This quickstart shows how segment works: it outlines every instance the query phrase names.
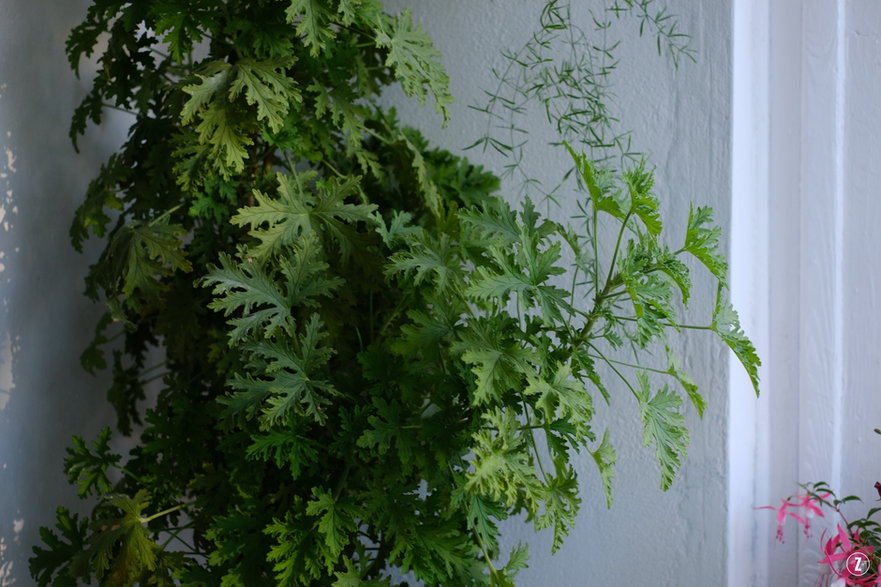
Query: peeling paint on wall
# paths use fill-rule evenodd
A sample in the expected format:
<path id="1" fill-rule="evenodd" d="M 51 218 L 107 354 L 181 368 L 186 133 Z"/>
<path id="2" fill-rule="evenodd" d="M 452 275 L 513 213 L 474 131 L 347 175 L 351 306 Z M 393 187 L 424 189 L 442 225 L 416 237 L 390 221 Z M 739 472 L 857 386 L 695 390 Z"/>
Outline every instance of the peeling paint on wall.
<path id="1" fill-rule="evenodd" d="M 4 537 L 0 536 L 0 587 L 7 587 L 13 585 L 16 581 L 13 575 L 13 561 L 6 559 L 7 544 Z"/>
<path id="2" fill-rule="evenodd" d="M 0 411 L 5 410 L 11 399 L 11 395 L 14 388 L 12 340 L 9 332 L 5 332 L 0 343 Z"/>

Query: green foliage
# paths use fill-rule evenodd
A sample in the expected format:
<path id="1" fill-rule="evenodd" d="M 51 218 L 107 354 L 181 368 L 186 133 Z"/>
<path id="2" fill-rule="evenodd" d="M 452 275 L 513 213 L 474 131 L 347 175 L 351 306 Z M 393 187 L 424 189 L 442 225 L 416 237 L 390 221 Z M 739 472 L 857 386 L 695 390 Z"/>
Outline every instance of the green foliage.
<path id="1" fill-rule="evenodd" d="M 74 436 L 72 440 L 73 446 L 67 449 L 68 456 L 65 460 L 65 469 L 68 475 L 69 482 L 79 484 L 78 492 L 81 498 L 91 494 L 105 494 L 110 492 L 112 488 L 111 482 L 107 475 L 108 469 L 116 467 L 122 456 L 110 452 L 109 442 L 113 431 L 108 427 L 104 427 L 99 436 L 92 444 L 92 451 L 88 448 L 82 438 Z"/>
<path id="2" fill-rule="evenodd" d="M 592 456 L 603 496 L 610 505 L 617 452 L 615 430 L 594 430 L 597 396 L 611 404 L 626 389 L 636 398 L 647 444 L 654 444 L 663 488 L 668 488 L 686 453 L 688 439 L 681 396 L 666 385 L 653 393 L 654 377 L 674 380 L 701 415 L 706 403 L 668 344 L 668 333 L 687 328 L 714 332 L 735 351 L 757 385 L 757 356 L 723 297 L 725 266 L 708 209 L 692 210 L 684 238 L 671 238 L 655 193 L 653 173 L 641 162 L 617 171 L 582 152 L 602 144 L 603 120 L 550 109 L 563 140 L 577 127 L 598 139 L 569 149 L 578 184 L 567 186 L 583 214 L 567 223 L 548 218 L 526 197 L 518 207 L 495 195 L 499 179 L 449 152 L 438 150 L 376 105 L 383 86 L 396 82 L 420 102 L 431 96 L 445 119 L 450 96 L 438 53 L 408 12 L 389 16 L 377 0 L 286 0 L 129 3 L 97 0 L 67 43 L 72 66 L 107 40 L 95 86 L 73 117 L 73 138 L 108 105 L 134 113 L 128 140 L 100 171 L 75 217 L 70 236 L 78 249 L 91 234 L 105 240 L 105 250 L 87 277 L 87 294 L 109 306 L 81 360 L 88 370 L 104 368 L 111 351 L 113 383 L 107 397 L 118 412 L 118 431 L 140 436 L 127 456 L 112 454 L 108 428 L 90 446 L 76 437 L 64 463 L 69 479 L 98 504 L 83 520 L 59 508 L 56 533 L 44 528 L 30 568 L 39 585 L 95 582 L 101 585 L 389 585 L 391 572 L 411 572 L 424 584 L 509 586 L 528 560 L 525 546 L 501 553 L 498 522 L 520 514 L 537 528 L 553 531 L 553 550 L 560 548 L 584 501 L 595 497 L 577 477 L 571 456 L 581 450 Z M 683 324 L 678 312 L 692 294 L 688 255 L 705 265 L 720 290 L 709 326 Z M 550 1 L 542 17 L 543 35 L 557 35 L 569 27 L 563 8 Z M 145 385 L 158 386 L 154 408 L 144 408 Z M 543 70 L 558 86 L 572 72 Z M 157 345 L 165 355 L 159 365 L 145 366 Z M 665 368 L 654 368 L 651 354 L 664 348 Z M 605 112 L 601 92 L 593 114 Z"/>

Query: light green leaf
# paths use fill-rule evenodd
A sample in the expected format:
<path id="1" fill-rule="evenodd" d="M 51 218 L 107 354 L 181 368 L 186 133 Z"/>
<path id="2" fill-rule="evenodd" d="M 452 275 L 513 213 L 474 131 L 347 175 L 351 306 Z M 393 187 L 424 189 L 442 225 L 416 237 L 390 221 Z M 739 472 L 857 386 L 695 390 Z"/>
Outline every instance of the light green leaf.
<path id="1" fill-rule="evenodd" d="M 319 56 L 335 38 L 336 34 L 331 25 L 331 12 L 328 7 L 328 3 L 323 0 L 291 0 L 290 4 L 286 9 L 286 17 L 288 22 L 296 25 L 296 33 L 304 37 L 304 45 L 310 49 L 310 54 L 314 57 Z"/>
<path id="2" fill-rule="evenodd" d="M 428 92 L 434 97 L 437 111 L 443 114 L 445 124 L 449 116 L 447 105 L 454 101 L 449 91 L 449 79 L 440 61 L 440 55 L 433 45 L 431 39 L 418 26 L 414 27 L 410 10 L 405 10 L 399 17 L 383 16 L 376 31 L 376 42 L 378 46 L 387 50 L 386 66 L 391 68 L 406 94 L 411 97 L 415 97 L 424 105 Z"/>
<path id="3" fill-rule="evenodd" d="M 229 335 L 231 346 L 259 332 L 268 338 L 280 331 L 292 333 L 295 325 L 289 301 L 285 295 L 255 262 L 248 261 L 236 262 L 222 252 L 220 258 L 221 268 L 212 266 L 202 282 L 205 286 L 213 286 L 212 292 L 216 299 L 209 304 L 210 308 L 224 312 L 225 316 L 237 315 L 228 321 L 234 328 Z"/>
<path id="4" fill-rule="evenodd" d="M 358 242 L 358 235 L 351 225 L 360 222 L 372 222 L 376 206 L 371 204 L 348 204 L 345 200 L 358 194 L 359 178 L 353 177 L 312 182 L 316 177 L 315 172 L 304 172 L 291 175 L 277 174 L 279 187 L 277 200 L 255 189 L 254 194 L 256 205 L 239 209 L 237 214 L 230 219 L 234 225 L 251 227 L 249 233 L 261 242 L 248 250 L 256 257 L 264 260 L 297 243 L 302 237 L 314 234 L 320 238 L 326 236 L 336 242 L 344 259 L 350 256 Z"/>
<path id="5" fill-rule="evenodd" d="M 650 193 L 654 182 L 653 173 L 645 170 L 645 161 L 641 160 L 638 166 L 625 171 L 623 178 L 631 198 L 631 210 L 643 223 L 651 236 L 657 236 L 661 233 L 662 225 L 658 200 Z"/>
<path id="6" fill-rule="evenodd" d="M 607 507 L 611 507 L 613 499 L 612 492 L 612 483 L 614 476 L 614 467 L 617 461 L 617 455 L 609 440 L 608 430 L 606 430 L 603 435 L 602 441 L 595 451 L 588 451 L 594 459 L 599 471 L 605 496 L 607 503 Z"/>
<path id="7" fill-rule="evenodd" d="M 291 102 L 301 102 L 302 98 L 292 79 L 283 72 L 294 63 L 294 59 L 282 59 L 263 61 L 245 58 L 235 63 L 233 78 L 229 87 L 229 96 L 231 101 L 243 93 L 248 104 L 257 107 L 257 120 L 265 120 L 271 129 L 275 132 L 279 131 L 290 108 Z"/>
<path id="8" fill-rule="evenodd" d="M 688 225 L 685 242 L 683 249 L 693 255 L 710 270 L 713 275 L 724 285 L 726 281 L 727 265 L 719 249 L 719 240 L 721 233 L 721 229 L 712 225 L 712 209 L 707 207 L 700 207 L 696 208 L 690 207 Z"/>
<path id="9" fill-rule="evenodd" d="M 217 60 L 209 63 L 201 69 L 202 73 L 197 75 L 200 81 L 198 84 L 192 84 L 182 87 L 183 91 L 191 96 L 185 103 L 181 112 L 181 122 L 185 125 L 191 124 L 198 114 L 209 107 L 217 95 L 225 93 L 228 86 L 232 65 L 225 61 Z"/>
<path id="10" fill-rule="evenodd" d="M 635 392 L 640 408 L 640 413 L 644 426 L 643 442 L 647 447 L 654 442 L 656 455 L 661 471 L 661 489 L 666 491 L 671 485 L 676 473 L 686 455 L 689 438 L 683 415 L 680 411 L 682 399 L 665 386 L 652 397 L 648 376 L 643 372 L 638 372 L 639 389 Z"/>
<path id="11" fill-rule="evenodd" d="M 458 249 L 447 234 L 441 233 L 438 239 L 431 239 L 426 232 L 422 231 L 419 235 L 407 239 L 408 248 L 401 250 L 391 256 L 385 270 L 387 275 L 401 274 L 411 280 L 414 285 L 419 286 L 423 281 L 431 280 L 435 286 L 438 292 L 446 292 L 452 285 L 461 283 L 462 277 L 461 259 Z"/>
<path id="12" fill-rule="evenodd" d="M 332 570 L 336 565 L 338 559 L 343 550 L 351 542 L 351 537 L 358 528 L 354 518 L 358 510 L 351 504 L 336 500 L 331 493 L 318 487 L 313 487 L 312 492 L 315 500 L 308 502 L 306 509 L 307 514 L 318 517 L 317 529 L 324 539 L 324 543 L 327 548 L 325 559 L 328 571 Z"/>
<path id="13" fill-rule="evenodd" d="M 665 345 L 667 360 L 668 364 L 667 373 L 676 379 L 683 387 L 697 411 L 699 416 L 702 418 L 706 407 L 706 401 L 700 393 L 698 388 L 689 374 L 682 370 L 681 363 L 679 358 L 668 345 Z"/>
<path id="14" fill-rule="evenodd" d="M 472 401 L 476 406 L 501 401 L 509 390 L 520 388 L 522 379 L 533 371 L 530 365 L 533 356 L 519 341 L 501 338 L 507 324 L 508 328 L 512 322 L 506 320 L 493 320 L 485 323 L 472 323 L 470 329 L 461 331 L 461 342 L 454 346 L 455 350 L 461 353 L 462 361 L 472 366 L 471 370 L 476 375 L 476 387 Z"/>
<path id="15" fill-rule="evenodd" d="M 524 395 L 538 395 L 535 406 L 542 410 L 546 421 L 565 419 L 577 425 L 587 425 L 593 417 L 593 407 L 592 398 L 582 382 L 572 376 L 571 367 L 565 363 L 558 363 L 552 377 L 548 380 L 545 373 L 527 376 L 528 384 L 524 390 Z"/>
<path id="16" fill-rule="evenodd" d="M 756 395 L 760 394 L 758 368 L 762 364 L 754 346 L 741 327 L 737 313 L 729 302 L 723 300 L 723 289 L 720 283 L 718 288 L 712 328 L 733 351 L 747 372 Z"/>

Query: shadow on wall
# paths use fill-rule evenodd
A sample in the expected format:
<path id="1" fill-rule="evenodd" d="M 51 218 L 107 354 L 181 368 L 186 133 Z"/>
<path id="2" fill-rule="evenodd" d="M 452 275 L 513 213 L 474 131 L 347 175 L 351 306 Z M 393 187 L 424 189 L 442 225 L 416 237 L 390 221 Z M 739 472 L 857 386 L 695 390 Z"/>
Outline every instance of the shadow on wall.
<path id="1" fill-rule="evenodd" d="M 114 422 L 104 399 L 108 379 L 88 376 L 80 367 L 78 357 L 90 338 L 101 309 L 83 297 L 83 276 L 97 252 L 94 248 L 79 256 L 69 244 L 68 229 L 74 210 L 107 153 L 122 140 L 121 128 L 92 132 L 81 142 L 82 154 L 75 153 L 67 136 L 70 117 L 88 86 L 76 80 L 65 60 L 64 43 L 69 30 L 84 14 L 89 2 L 80 0 L 60 4 L 49 0 L 12 0 L 0 6 L 0 140 L 0 495 L 0 587 L 31 584 L 27 563 L 33 546 L 39 541 L 39 526 L 54 526 L 55 508 L 61 504 L 77 512 L 84 509 L 61 471 L 66 447 L 72 434 L 91 440 L 103 425 Z"/>

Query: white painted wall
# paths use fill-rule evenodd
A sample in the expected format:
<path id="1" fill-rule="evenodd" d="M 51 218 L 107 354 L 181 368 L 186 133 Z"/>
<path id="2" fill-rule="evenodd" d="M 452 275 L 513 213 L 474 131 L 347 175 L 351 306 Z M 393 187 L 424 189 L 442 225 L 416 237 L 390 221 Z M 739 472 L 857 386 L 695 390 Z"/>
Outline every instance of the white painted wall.
<path id="1" fill-rule="evenodd" d="M 73 251 L 66 236 L 74 208 L 101 161 L 120 140 L 119 130 L 92 131 L 82 144 L 83 154 L 76 157 L 67 137 L 70 115 L 87 87 L 71 74 L 63 50 L 67 33 L 85 11 L 85 1 L 6 0 L 0 4 L 0 497 L 0 585 L 31 586 L 26 564 L 41 525 L 53 525 L 56 505 L 76 505 L 75 491 L 67 484 L 62 471 L 63 451 L 72 433 L 91 437 L 110 416 L 103 400 L 105 383 L 82 372 L 77 358 L 93 330 L 97 310 L 82 296 L 84 272 L 96 251 L 80 256 Z"/>

